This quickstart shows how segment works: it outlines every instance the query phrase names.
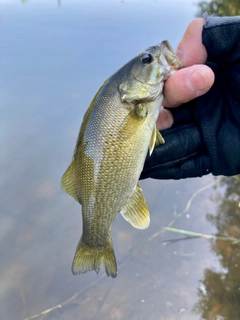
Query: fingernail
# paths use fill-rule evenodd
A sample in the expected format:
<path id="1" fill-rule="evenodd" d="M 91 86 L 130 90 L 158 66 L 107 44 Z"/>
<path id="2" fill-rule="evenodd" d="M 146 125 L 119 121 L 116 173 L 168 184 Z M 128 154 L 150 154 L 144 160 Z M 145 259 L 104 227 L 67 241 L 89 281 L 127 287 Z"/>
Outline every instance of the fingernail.
<path id="1" fill-rule="evenodd" d="M 189 73 L 189 75 L 186 83 L 190 90 L 201 93 L 203 91 L 208 87 L 208 77 L 206 76 L 204 71 L 205 67 L 202 68 L 200 65 L 198 68 Z"/>

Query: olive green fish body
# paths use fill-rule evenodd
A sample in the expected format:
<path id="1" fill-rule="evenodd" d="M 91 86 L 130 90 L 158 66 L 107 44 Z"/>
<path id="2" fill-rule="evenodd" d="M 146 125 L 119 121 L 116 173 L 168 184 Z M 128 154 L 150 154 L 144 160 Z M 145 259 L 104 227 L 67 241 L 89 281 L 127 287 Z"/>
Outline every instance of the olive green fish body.
<path id="1" fill-rule="evenodd" d="M 117 213 L 121 212 L 124 218 L 135 227 L 142 229 L 148 227 L 150 219 L 145 200 L 142 195 L 138 180 L 141 173 L 148 150 L 151 154 L 155 144 L 163 143 L 163 139 L 155 128 L 155 124 L 158 116 L 162 101 L 162 94 L 163 80 L 179 66 L 179 61 L 175 60 L 173 65 L 168 71 L 159 57 L 166 48 L 163 44 L 159 46 L 152 47 L 130 61 L 107 80 L 98 91 L 84 117 L 77 142 L 72 162 L 62 178 L 62 184 L 65 191 L 82 204 L 83 228 L 83 233 L 76 250 L 72 268 L 74 274 L 86 272 L 92 270 L 98 272 L 102 261 L 104 262 L 106 273 L 114 278 L 117 274 L 117 266 L 111 238 L 111 228 Z M 146 64 L 142 61 L 147 53 L 151 56 L 152 62 Z M 177 57 L 170 51 L 174 59 Z M 166 52 L 163 56 L 166 60 Z"/>

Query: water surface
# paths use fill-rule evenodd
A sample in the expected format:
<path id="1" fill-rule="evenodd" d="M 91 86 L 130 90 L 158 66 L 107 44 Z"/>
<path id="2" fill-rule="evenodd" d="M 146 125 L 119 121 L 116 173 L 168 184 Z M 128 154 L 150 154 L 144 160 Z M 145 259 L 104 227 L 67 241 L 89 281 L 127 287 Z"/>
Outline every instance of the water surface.
<path id="1" fill-rule="evenodd" d="M 127 319 L 131 320 L 214 319 L 239 319 L 239 245 L 224 241 L 214 241 L 198 238 L 183 239 L 183 235 L 161 231 L 174 220 L 173 227 L 202 233 L 239 237 L 239 182 L 233 178 L 223 180 L 217 188 L 210 187 L 197 194 L 188 210 L 184 210 L 191 196 L 198 190 L 216 181 L 212 176 L 178 181 L 143 181 L 142 186 L 151 214 L 151 226 L 145 231 L 134 230 L 121 216 L 117 217 L 112 231 L 119 272 L 116 279 L 107 278 L 102 268 L 98 276 L 93 272 L 74 277 L 71 273 L 71 263 L 81 232 L 81 207 L 60 189 L 60 179 L 70 161 L 83 115 L 95 93 L 106 78 L 128 60 L 147 47 L 168 39 L 175 49 L 188 24 L 195 16 L 197 9 L 190 1 L 97 1 L 25 1 L 1 0 L 0 67 L 1 108 L 0 127 L 1 168 L 0 185 L 0 319 L 12 320 L 31 319 Z"/>

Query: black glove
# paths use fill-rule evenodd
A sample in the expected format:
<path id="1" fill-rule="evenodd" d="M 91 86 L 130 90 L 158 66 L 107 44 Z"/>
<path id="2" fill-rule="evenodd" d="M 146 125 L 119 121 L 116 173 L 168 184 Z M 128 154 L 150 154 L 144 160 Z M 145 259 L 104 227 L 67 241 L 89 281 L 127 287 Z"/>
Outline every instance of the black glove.
<path id="1" fill-rule="evenodd" d="M 151 177 L 157 179 L 178 179 L 190 177 L 200 177 L 209 173 L 216 175 L 224 175 L 228 176 L 235 175 L 240 173 L 240 17 L 207 17 L 202 34 L 202 41 L 208 53 L 207 65 L 212 69 L 215 74 L 215 81 L 212 87 L 206 94 L 179 107 L 170 110 L 174 118 L 174 124 L 172 128 L 160 132 L 165 140 L 165 144 L 155 148 L 151 156 L 147 157 L 140 179 Z"/>

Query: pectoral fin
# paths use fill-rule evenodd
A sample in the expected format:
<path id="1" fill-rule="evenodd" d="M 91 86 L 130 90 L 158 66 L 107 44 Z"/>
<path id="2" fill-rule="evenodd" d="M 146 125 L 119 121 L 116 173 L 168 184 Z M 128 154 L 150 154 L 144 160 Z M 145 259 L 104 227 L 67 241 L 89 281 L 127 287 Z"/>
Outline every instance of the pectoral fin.
<path id="1" fill-rule="evenodd" d="M 141 188 L 139 184 L 137 184 L 136 189 L 129 201 L 121 211 L 122 216 L 134 227 L 138 229 L 144 229 L 148 227 L 150 222 L 150 217 L 146 202 L 141 192 Z"/>
<path id="2" fill-rule="evenodd" d="M 62 177 L 61 182 L 61 186 L 64 191 L 71 196 L 77 201 L 79 202 L 79 201 L 76 194 L 74 184 L 74 160 L 73 160 L 67 169 Z"/>
<path id="3" fill-rule="evenodd" d="M 158 146 L 165 143 L 165 142 L 162 136 L 155 126 L 153 130 L 150 142 L 149 149 L 149 154 L 151 155 L 155 146 Z"/>

